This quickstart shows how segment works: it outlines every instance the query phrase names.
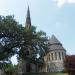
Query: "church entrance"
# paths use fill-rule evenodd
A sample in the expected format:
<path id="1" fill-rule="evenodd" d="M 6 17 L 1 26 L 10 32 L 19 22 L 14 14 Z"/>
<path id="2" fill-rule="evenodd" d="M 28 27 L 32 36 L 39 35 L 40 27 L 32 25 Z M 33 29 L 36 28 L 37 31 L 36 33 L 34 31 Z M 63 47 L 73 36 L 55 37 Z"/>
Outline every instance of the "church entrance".
<path id="1" fill-rule="evenodd" d="M 27 63 L 26 66 L 26 72 L 31 72 L 31 67 L 30 63 Z"/>

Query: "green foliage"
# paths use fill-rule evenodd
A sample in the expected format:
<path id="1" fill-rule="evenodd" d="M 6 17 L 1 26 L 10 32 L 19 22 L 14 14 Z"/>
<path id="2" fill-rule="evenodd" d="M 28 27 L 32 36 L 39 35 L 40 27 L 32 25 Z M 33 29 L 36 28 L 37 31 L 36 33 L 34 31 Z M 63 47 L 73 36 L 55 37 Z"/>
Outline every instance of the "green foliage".
<path id="1" fill-rule="evenodd" d="M 6 74 L 7 75 L 16 75 L 18 71 L 18 66 L 16 65 L 14 65 L 10 63 L 11 64 L 7 63 L 2 64 L 5 66 L 1 69 L 4 69 L 4 71 Z"/>
<path id="2" fill-rule="evenodd" d="M 20 26 L 15 20 L 13 16 L 9 16 L 3 17 L 5 16 L 0 16 L 0 60 L 2 60 L 7 59 L 7 58 L 12 56 L 12 54 L 13 56 L 15 52 L 16 54 L 16 52 L 15 48 L 16 50 L 15 46 L 16 48 L 19 42 L 20 44 L 21 38 L 20 39 L 21 34 L 21 30 L 22 26 L 21 28 Z"/>
<path id="3" fill-rule="evenodd" d="M 27 73 L 24 75 L 69 75 L 66 73 L 62 73 L 57 72 L 53 73 Z"/>
<path id="4" fill-rule="evenodd" d="M 27 29 L 18 23 L 14 18 L 14 16 L 9 16 L 3 17 L 5 16 L 0 16 L 0 61 L 6 60 L 8 59 L 15 54 L 18 54 L 19 58 L 18 56 L 18 59 L 21 58 L 25 60 L 26 59 L 30 61 L 31 62 L 36 62 L 40 63 L 38 62 L 42 63 L 41 62 L 43 63 L 43 56 L 47 53 L 48 47 L 48 42 L 47 44 L 48 39 L 45 32 L 42 31 L 36 32 L 36 27 L 32 26 L 31 27 L 30 29 Z M 39 57 L 36 56 L 39 55 Z"/>

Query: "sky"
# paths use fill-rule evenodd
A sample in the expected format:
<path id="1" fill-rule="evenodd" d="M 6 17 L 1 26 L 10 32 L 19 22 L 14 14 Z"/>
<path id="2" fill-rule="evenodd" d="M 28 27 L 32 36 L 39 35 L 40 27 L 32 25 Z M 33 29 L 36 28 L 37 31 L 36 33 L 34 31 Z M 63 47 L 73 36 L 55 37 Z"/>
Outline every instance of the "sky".
<path id="1" fill-rule="evenodd" d="M 51 37 L 53 33 L 63 45 L 63 46 L 66 50 L 68 55 L 69 54 L 75 54 L 75 0 L 28 0 L 30 1 L 26 0 L 0 0 L 0 15 L 6 16 L 9 15 L 14 15 L 16 20 L 21 24 L 24 26 L 25 26 L 25 23 L 27 11 L 28 5 L 29 5 L 31 17 L 32 26 L 33 25 L 37 27 L 37 30 L 42 30 L 47 33 L 47 36 L 50 37 Z M 13 64 L 14 64 L 18 62 L 15 60 L 16 55 L 12 58 Z"/>

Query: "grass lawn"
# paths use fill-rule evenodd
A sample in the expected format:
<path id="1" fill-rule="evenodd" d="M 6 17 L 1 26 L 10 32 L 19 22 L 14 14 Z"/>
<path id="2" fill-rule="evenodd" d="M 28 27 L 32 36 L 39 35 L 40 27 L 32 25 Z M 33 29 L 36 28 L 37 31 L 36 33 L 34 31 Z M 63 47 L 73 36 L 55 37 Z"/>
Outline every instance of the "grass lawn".
<path id="1" fill-rule="evenodd" d="M 46 75 L 69 75 L 66 73 L 49 73 Z"/>
<path id="2" fill-rule="evenodd" d="M 31 74 L 25 74 L 28 75 L 69 75 L 66 73 L 33 73 Z"/>

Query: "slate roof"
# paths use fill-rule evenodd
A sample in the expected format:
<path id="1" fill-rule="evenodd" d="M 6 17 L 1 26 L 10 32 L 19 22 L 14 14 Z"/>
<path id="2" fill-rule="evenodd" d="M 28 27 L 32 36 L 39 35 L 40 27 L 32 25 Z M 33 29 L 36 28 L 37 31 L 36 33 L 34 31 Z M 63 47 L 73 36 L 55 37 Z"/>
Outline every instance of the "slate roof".
<path id="1" fill-rule="evenodd" d="M 49 38 L 49 49 L 52 50 L 65 50 L 59 40 L 53 35 L 52 36 L 50 40 Z"/>
<path id="2" fill-rule="evenodd" d="M 52 35 L 51 39 L 49 41 L 50 44 L 61 44 L 59 40 L 53 35 Z"/>

